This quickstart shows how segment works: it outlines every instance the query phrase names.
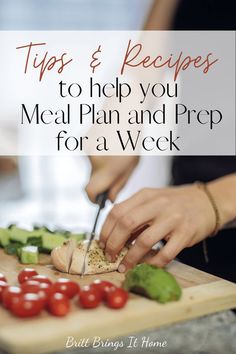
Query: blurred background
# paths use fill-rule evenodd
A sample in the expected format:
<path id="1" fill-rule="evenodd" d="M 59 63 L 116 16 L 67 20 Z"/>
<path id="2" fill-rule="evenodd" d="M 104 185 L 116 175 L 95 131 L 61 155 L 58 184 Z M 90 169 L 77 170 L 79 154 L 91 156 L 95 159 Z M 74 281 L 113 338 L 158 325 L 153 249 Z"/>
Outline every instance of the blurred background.
<path id="1" fill-rule="evenodd" d="M 83 157 L 23 157 L 8 159 L 0 156 L 0 226 L 15 222 L 22 226 L 29 226 L 34 223 L 43 224 L 76 230 L 90 230 L 93 223 L 96 207 L 87 198 L 84 189 L 89 177 L 90 167 L 88 159 Z M 131 30 L 138 30 L 142 27 L 152 4 L 151 0 L 27 0 L 0 0 L 0 30 Z M 120 193 L 118 201 L 123 200 L 144 186 L 157 187 L 165 185 L 168 181 L 169 159 L 164 157 L 144 157 L 125 189 Z M 100 226 L 106 214 L 104 211 Z M 107 210 L 112 206 L 108 205 Z"/>

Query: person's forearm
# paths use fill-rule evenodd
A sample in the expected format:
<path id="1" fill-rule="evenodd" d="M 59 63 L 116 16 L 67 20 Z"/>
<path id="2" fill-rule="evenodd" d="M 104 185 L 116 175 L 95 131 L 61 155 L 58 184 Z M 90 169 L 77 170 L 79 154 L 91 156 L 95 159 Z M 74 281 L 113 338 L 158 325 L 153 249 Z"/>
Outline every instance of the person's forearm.
<path id="1" fill-rule="evenodd" d="M 153 5 L 151 8 L 149 15 L 144 26 L 144 30 L 170 30 L 172 25 L 172 23 L 177 6 L 179 2 L 179 0 L 154 0 Z"/>
<path id="2" fill-rule="evenodd" d="M 215 180 L 208 183 L 208 188 L 212 195 L 218 208 L 220 215 L 220 219 L 222 228 L 227 224 L 231 222 L 236 219 L 236 173 L 234 173 Z"/>

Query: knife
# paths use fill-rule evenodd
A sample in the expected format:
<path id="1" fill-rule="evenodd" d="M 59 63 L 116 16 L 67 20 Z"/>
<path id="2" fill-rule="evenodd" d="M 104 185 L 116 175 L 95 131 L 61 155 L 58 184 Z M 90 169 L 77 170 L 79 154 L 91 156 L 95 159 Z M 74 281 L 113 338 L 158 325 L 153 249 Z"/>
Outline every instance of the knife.
<path id="1" fill-rule="evenodd" d="M 89 240 L 85 254 L 83 264 L 81 274 L 81 276 L 82 278 L 85 273 L 86 261 L 87 255 L 91 246 L 92 242 L 93 241 L 96 234 L 96 228 L 99 217 L 101 211 L 105 206 L 108 196 L 109 191 L 108 190 L 98 195 L 96 199 L 96 202 L 99 206 L 96 216 L 92 231 L 90 235 Z"/>

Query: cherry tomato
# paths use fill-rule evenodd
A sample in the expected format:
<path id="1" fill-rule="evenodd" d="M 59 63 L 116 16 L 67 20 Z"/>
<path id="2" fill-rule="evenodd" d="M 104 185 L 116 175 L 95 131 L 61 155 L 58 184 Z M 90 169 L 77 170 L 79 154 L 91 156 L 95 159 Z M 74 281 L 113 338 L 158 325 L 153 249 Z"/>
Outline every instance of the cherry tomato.
<path id="1" fill-rule="evenodd" d="M 29 279 L 33 276 L 38 275 L 38 273 L 35 269 L 31 268 L 26 268 L 22 270 L 21 270 L 19 274 L 18 275 L 18 280 L 20 284 L 21 284 Z"/>
<path id="2" fill-rule="evenodd" d="M 41 299 L 42 300 L 44 305 L 46 305 L 49 295 L 51 295 L 54 291 L 51 284 L 45 283 L 41 283 L 35 280 L 29 280 L 20 285 L 23 293 L 34 293 L 38 294 Z"/>
<path id="3" fill-rule="evenodd" d="M 40 284 L 42 284 L 37 281 L 33 280 L 28 280 L 26 281 L 25 282 L 21 284 L 21 288 L 23 293 L 38 293 L 40 289 Z"/>
<path id="4" fill-rule="evenodd" d="M 49 284 L 45 283 L 40 283 L 40 288 L 38 294 L 44 302 L 44 304 L 46 304 L 50 296 L 54 293 L 53 286 Z"/>
<path id="5" fill-rule="evenodd" d="M 39 291 L 37 293 L 41 299 L 44 305 L 45 308 L 48 303 L 48 300 L 50 296 L 54 293 L 53 286 L 49 284 L 45 283 L 39 283 Z"/>
<path id="6" fill-rule="evenodd" d="M 21 317 L 30 317 L 39 315 L 42 310 L 44 306 L 42 301 L 38 295 L 34 293 L 28 293 L 20 296 L 19 301 L 12 304 L 11 308 L 11 312 L 16 316 Z"/>
<path id="7" fill-rule="evenodd" d="M 101 294 L 101 292 L 94 288 L 90 286 L 84 286 L 80 292 L 79 298 L 79 302 L 82 307 L 85 308 L 96 308 L 100 303 L 102 299 Z"/>
<path id="8" fill-rule="evenodd" d="M 109 290 L 106 295 L 106 303 L 108 307 L 115 309 L 119 309 L 124 307 L 127 301 L 129 296 L 128 292 L 121 288 L 113 288 Z"/>
<path id="9" fill-rule="evenodd" d="M 95 279 L 90 286 L 91 287 L 99 291 L 103 300 L 107 299 L 106 298 L 106 295 L 108 291 L 112 288 L 115 288 L 115 285 L 108 281 L 101 280 L 99 279 Z"/>
<path id="10" fill-rule="evenodd" d="M 53 285 L 53 290 L 56 292 L 61 293 L 65 295 L 69 298 L 71 299 L 72 298 L 76 295 L 78 295 L 80 290 L 79 286 L 76 282 L 69 280 L 71 279 L 63 278 L 59 278 Z"/>
<path id="11" fill-rule="evenodd" d="M 2 298 L 2 302 L 5 307 L 9 309 L 11 308 L 12 304 L 18 302 L 19 300 L 19 299 L 23 293 L 20 287 L 14 286 L 9 286 L 3 291 Z"/>
<path id="12" fill-rule="evenodd" d="M 8 282 L 7 281 L 7 280 L 5 276 L 1 273 L 0 274 L 0 281 Z"/>
<path id="13" fill-rule="evenodd" d="M 63 294 L 59 293 L 53 293 L 48 299 L 48 309 L 51 314 L 55 316 L 64 316 L 69 312 L 70 308 L 70 303 L 68 297 Z"/>
<path id="14" fill-rule="evenodd" d="M 33 280 L 37 281 L 41 283 L 46 283 L 50 285 L 52 284 L 52 282 L 47 276 L 41 275 L 36 275 L 32 276 L 31 280 Z"/>
<path id="15" fill-rule="evenodd" d="M 2 300 L 2 296 L 4 291 L 8 286 L 8 285 L 5 281 L 1 281 L 0 279 L 0 303 Z"/>

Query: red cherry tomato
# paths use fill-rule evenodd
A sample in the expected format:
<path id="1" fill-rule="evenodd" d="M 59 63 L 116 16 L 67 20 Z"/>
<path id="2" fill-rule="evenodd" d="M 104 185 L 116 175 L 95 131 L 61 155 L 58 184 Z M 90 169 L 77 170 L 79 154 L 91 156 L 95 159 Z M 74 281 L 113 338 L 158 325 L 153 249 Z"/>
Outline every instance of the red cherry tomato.
<path id="1" fill-rule="evenodd" d="M 11 308 L 12 304 L 18 302 L 19 300 L 19 299 L 23 293 L 20 287 L 14 286 L 9 286 L 3 291 L 2 298 L 2 302 L 5 307 L 9 309 Z"/>
<path id="2" fill-rule="evenodd" d="M 50 296 L 54 293 L 53 286 L 49 284 L 45 283 L 40 283 L 40 288 L 38 294 L 44 302 L 44 304 L 46 304 Z"/>
<path id="3" fill-rule="evenodd" d="M 11 307 L 11 311 L 15 316 L 22 317 L 30 317 L 39 315 L 42 310 L 44 306 L 41 299 L 40 299 L 39 295 L 38 295 L 34 293 L 26 293 L 28 294 L 24 294 L 20 297 L 18 302 L 13 303 Z"/>
<path id="4" fill-rule="evenodd" d="M 71 279 L 63 278 L 59 278 L 53 285 L 53 291 L 64 294 L 65 295 L 69 298 L 71 299 L 72 298 L 76 295 L 78 295 L 80 290 L 79 286 L 76 282 L 69 280 Z"/>
<path id="5" fill-rule="evenodd" d="M 52 284 L 52 282 L 47 276 L 41 275 L 36 275 L 32 276 L 31 280 L 33 280 L 37 281 L 41 283 L 46 283 L 50 285 Z"/>
<path id="6" fill-rule="evenodd" d="M 115 309 L 119 309 L 124 307 L 127 301 L 129 296 L 128 292 L 121 288 L 112 288 L 106 295 L 106 303 L 108 307 Z"/>
<path id="7" fill-rule="evenodd" d="M 5 276 L 1 273 L 0 274 L 0 281 L 8 282 L 7 281 L 7 280 Z"/>
<path id="8" fill-rule="evenodd" d="M 21 270 L 19 274 L 18 275 L 18 280 L 20 284 L 21 284 L 29 279 L 33 276 L 38 275 L 38 273 L 35 269 L 31 268 L 26 268 L 22 270 Z"/>
<path id="9" fill-rule="evenodd" d="M 28 280 L 26 281 L 25 282 L 21 284 L 21 288 L 23 293 L 38 293 L 40 289 L 40 284 L 42 284 L 37 281 L 33 280 Z"/>
<path id="10" fill-rule="evenodd" d="M 101 280 L 99 279 L 95 279 L 90 286 L 91 287 L 99 291 L 103 300 L 107 299 L 106 298 L 106 295 L 108 291 L 112 288 L 115 288 L 115 285 L 108 281 Z"/>
<path id="11" fill-rule="evenodd" d="M 0 279 L 0 303 L 2 300 L 2 296 L 4 291 L 8 286 L 8 285 L 5 281 L 1 281 Z"/>
<path id="12" fill-rule="evenodd" d="M 23 293 L 34 293 L 38 294 L 41 299 L 42 300 L 44 305 L 46 305 L 48 298 L 54 291 L 53 290 L 52 285 L 51 285 L 47 283 L 41 283 L 35 280 L 29 280 L 20 285 Z"/>
<path id="13" fill-rule="evenodd" d="M 79 299 L 79 301 L 80 305 L 84 308 L 96 308 L 100 303 L 102 299 L 101 294 L 101 292 L 94 288 L 89 286 L 84 286 L 80 292 Z"/>
<path id="14" fill-rule="evenodd" d="M 51 314 L 55 316 L 64 316 L 69 312 L 70 308 L 70 303 L 68 297 L 67 298 L 64 294 L 58 293 L 53 293 L 48 299 L 48 309 Z"/>

